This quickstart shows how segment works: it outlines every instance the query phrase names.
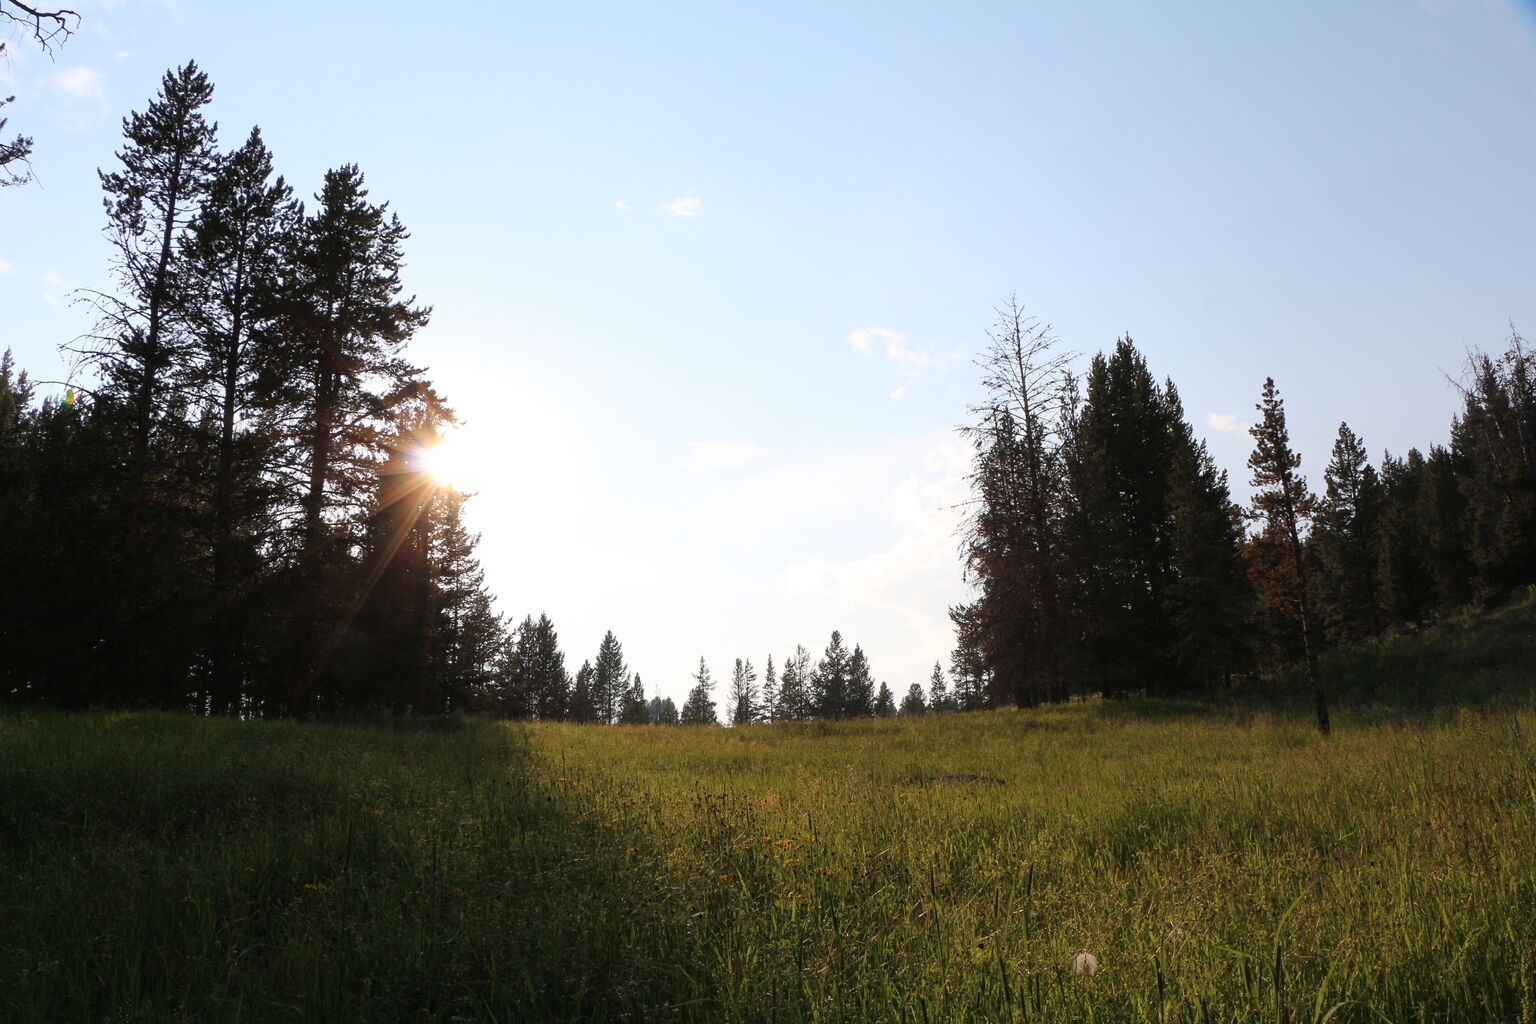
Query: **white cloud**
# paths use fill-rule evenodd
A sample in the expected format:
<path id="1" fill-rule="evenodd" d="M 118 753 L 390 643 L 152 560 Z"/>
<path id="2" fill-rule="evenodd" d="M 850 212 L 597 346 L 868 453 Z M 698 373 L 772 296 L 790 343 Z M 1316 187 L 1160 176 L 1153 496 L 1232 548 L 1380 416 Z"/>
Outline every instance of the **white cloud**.
<path id="1" fill-rule="evenodd" d="M 702 208 L 702 198 L 697 196 L 684 196 L 667 203 L 661 204 L 661 209 L 670 215 L 683 218 L 694 218 Z"/>
<path id="2" fill-rule="evenodd" d="M 871 327 L 854 330 L 849 336 L 850 346 L 854 351 L 870 352 L 871 343 L 877 340 L 883 342 L 884 355 L 903 371 L 904 380 L 888 396 L 895 401 L 901 399 L 918 379 L 933 366 L 935 361 L 929 352 L 916 350 L 907 344 L 906 335 L 888 328 L 880 327 Z"/>
<path id="3" fill-rule="evenodd" d="M 613 206 L 619 210 L 625 212 L 629 212 L 632 208 L 628 202 L 622 199 L 614 201 Z"/>
<path id="4" fill-rule="evenodd" d="M 946 653 L 953 644 L 953 629 L 945 610 L 958 595 L 957 533 L 970 492 L 964 476 L 969 466 L 969 450 L 958 438 L 946 437 L 929 441 L 922 458 L 923 473 L 907 476 L 888 489 L 878 511 L 894 536 L 883 548 L 850 560 L 807 558 L 792 561 L 777 575 L 776 588 L 781 597 L 794 601 L 823 602 L 848 614 L 884 612 L 903 624 L 902 649 L 881 649 L 880 654 L 901 667 L 899 672 L 913 677 L 938 654 Z"/>
<path id="5" fill-rule="evenodd" d="M 1247 432 L 1248 424 L 1240 421 L 1235 414 L 1212 413 L 1207 413 L 1207 424 L 1215 430 L 1230 432 Z"/>
<path id="6" fill-rule="evenodd" d="M 105 112 L 107 105 L 107 99 L 105 89 L 106 75 L 102 71 L 82 66 L 60 69 L 48 78 L 49 84 L 56 90 L 79 100 L 95 100 Z"/>
<path id="7" fill-rule="evenodd" d="M 14 265 L 9 261 L 4 259 L 0 259 L 0 274 L 9 274 L 15 271 Z"/>
<path id="8" fill-rule="evenodd" d="M 849 336 L 850 345 L 855 351 L 868 352 L 872 340 L 879 339 L 884 342 L 885 356 L 906 370 L 917 370 L 927 368 L 934 362 L 930 353 L 916 350 L 906 344 L 906 335 L 888 328 L 872 327 L 855 330 Z"/>
<path id="9" fill-rule="evenodd" d="M 850 346 L 855 351 L 868 351 L 872 339 L 879 338 L 900 338 L 897 333 L 887 328 L 874 327 L 854 330 L 849 336 Z"/>
<path id="10" fill-rule="evenodd" d="M 67 304 L 53 292 L 60 291 L 69 291 L 72 287 L 71 283 L 62 277 L 57 271 L 50 267 L 44 270 L 41 276 L 41 281 L 50 289 L 42 293 L 43 300 L 52 308 L 61 309 Z"/>
<path id="11" fill-rule="evenodd" d="M 126 61 L 130 56 L 130 51 L 123 49 L 119 49 L 115 51 L 115 56 L 118 61 Z"/>
<path id="12" fill-rule="evenodd" d="M 713 473 L 735 469 L 755 460 L 767 457 L 771 453 L 766 449 L 752 443 L 710 440 L 688 442 L 688 458 L 683 464 L 684 468 L 697 473 Z"/>

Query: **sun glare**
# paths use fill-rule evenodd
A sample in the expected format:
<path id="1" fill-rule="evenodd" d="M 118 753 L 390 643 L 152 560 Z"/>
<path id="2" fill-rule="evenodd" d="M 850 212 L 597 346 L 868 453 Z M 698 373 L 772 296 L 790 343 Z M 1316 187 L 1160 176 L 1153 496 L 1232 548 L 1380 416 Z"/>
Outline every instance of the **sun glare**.
<path id="1" fill-rule="evenodd" d="M 436 445 L 423 451 L 422 457 L 428 472 L 440 486 L 461 486 L 474 470 L 462 437 L 455 433 L 444 434 Z"/>

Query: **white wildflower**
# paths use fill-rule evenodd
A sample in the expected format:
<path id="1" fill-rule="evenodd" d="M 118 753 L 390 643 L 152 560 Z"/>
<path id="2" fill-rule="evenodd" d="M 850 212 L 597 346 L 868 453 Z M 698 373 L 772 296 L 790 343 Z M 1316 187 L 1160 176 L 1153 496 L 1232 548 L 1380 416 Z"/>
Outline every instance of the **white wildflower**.
<path id="1" fill-rule="evenodd" d="M 1073 958 L 1072 967 L 1075 974 L 1080 975 L 1093 975 L 1099 968 L 1099 959 L 1093 954 L 1086 951 L 1081 951 Z"/>

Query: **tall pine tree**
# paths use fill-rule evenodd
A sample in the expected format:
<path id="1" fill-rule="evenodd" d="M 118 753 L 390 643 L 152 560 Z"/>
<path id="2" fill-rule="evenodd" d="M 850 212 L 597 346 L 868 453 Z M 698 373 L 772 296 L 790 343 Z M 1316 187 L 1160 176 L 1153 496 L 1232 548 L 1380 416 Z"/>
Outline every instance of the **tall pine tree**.
<path id="1" fill-rule="evenodd" d="M 1302 533 L 1314 514 L 1316 502 L 1299 470 L 1301 457 L 1291 450 L 1283 403 L 1271 378 L 1266 379 L 1261 401 L 1256 407 L 1262 419 L 1249 430 L 1256 446 L 1248 461 L 1254 489 L 1253 514 L 1263 525 L 1264 532 L 1279 549 L 1287 577 L 1276 581 L 1276 595 L 1290 606 L 1300 628 L 1307 671 L 1312 692 L 1319 731 L 1326 736 L 1330 730 L 1330 719 L 1316 650 L 1317 634 L 1308 591 L 1307 565 L 1302 546 Z"/>

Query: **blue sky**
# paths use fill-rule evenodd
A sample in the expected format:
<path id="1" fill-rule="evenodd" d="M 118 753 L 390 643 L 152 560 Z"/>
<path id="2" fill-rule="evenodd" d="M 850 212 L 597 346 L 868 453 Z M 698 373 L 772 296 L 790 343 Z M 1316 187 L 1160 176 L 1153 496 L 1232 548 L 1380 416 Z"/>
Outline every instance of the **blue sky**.
<path id="1" fill-rule="evenodd" d="M 650 691 L 681 698 L 701 654 L 722 678 L 735 657 L 781 660 L 799 642 L 818 654 L 834 627 L 862 646 L 898 695 L 950 652 L 947 606 L 963 599 L 952 506 L 964 498 L 965 451 L 952 432 L 977 396 L 972 359 L 1010 292 L 1085 357 L 1129 331 L 1157 374 L 1174 378 L 1196 427 L 1243 493 L 1250 413 L 1266 374 L 1278 381 L 1305 469 L 1317 485 L 1339 420 L 1348 420 L 1376 454 L 1443 441 L 1457 401 L 1443 374 L 1457 372 L 1467 346 L 1499 347 L 1510 322 L 1536 332 L 1536 18 L 1531 4 L 1481 0 L 1252 4 L 298 4 L 81 0 L 81 30 L 48 58 L 14 32 L 0 80 L 11 129 L 35 136 L 34 184 L 0 191 L 0 340 L 35 377 L 64 379 L 57 347 L 91 326 L 70 289 L 109 286 L 97 168 L 112 168 L 123 116 L 146 105 L 165 69 L 195 58 L 217 85 L 212 111 L 230 147 L 259 123 L 282 174 L 310 196 L 327 168 L 355 161 L 408 227 L 406 286 L 436 311 L 411 348 L 463 414 L 483 561 L 506 614 L 550 613 L 574 670 L 612 628 Z"/>

